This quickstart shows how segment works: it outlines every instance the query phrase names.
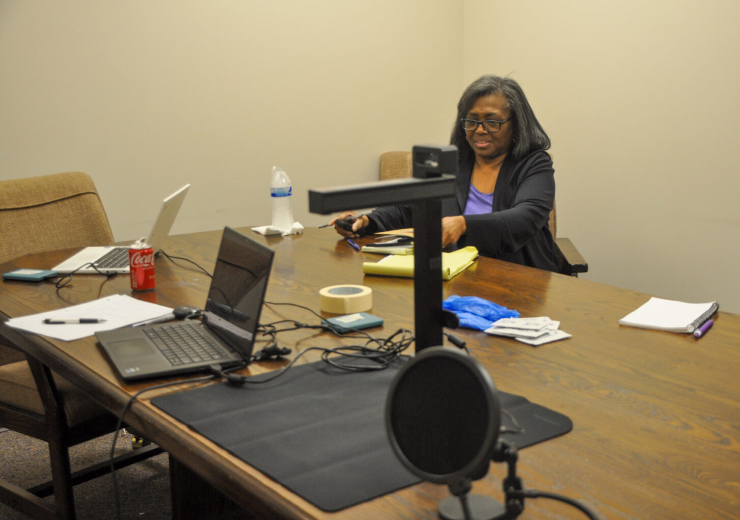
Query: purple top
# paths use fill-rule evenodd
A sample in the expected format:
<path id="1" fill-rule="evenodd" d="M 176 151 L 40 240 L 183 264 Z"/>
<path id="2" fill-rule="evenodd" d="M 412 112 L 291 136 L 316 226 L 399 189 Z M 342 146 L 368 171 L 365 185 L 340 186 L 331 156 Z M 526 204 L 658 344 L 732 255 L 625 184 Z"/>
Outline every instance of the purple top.
<path id="1" fill-rule="evenodd" d="M 471 182 L 469 192 L 468 198 L 465 209 L 463 213 L 465 215 L 474 215 L 490 213 L 492 212 L 493 202 L 493 193 L 485 194 L 477 190 Z"/>

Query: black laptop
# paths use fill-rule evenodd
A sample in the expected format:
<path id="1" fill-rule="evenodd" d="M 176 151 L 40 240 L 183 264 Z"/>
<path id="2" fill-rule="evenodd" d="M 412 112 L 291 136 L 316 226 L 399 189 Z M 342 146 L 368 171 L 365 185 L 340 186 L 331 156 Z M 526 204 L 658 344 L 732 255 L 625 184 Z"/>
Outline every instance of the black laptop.
<path id="1" fill-rule="evenodd" d="M 113 365 L 125 382 L 207 370 L 210 365 L 217 365 L 221 369 L 249 362 L 262 308 L 274 255 L 273 250 L 230 228 L 225 227 L 213 276 L 205 304 L 203 318 L 141 327 L 129 327 L 96 333 L 97 338 Z"/>

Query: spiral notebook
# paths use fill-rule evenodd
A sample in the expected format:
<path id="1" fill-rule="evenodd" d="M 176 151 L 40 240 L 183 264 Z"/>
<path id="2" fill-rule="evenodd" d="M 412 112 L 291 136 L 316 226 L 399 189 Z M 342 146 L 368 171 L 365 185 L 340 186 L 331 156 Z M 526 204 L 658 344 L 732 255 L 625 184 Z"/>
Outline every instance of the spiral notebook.
<path id="1" fill-rule="evenodd" d="M 620 320 L 618 324 L 627 326 L 683 333 L 692 333 L 718 311 L 719 305 L 716 301 L 712 302 L 695 304 L 652 297 L 650 300 Z"/>

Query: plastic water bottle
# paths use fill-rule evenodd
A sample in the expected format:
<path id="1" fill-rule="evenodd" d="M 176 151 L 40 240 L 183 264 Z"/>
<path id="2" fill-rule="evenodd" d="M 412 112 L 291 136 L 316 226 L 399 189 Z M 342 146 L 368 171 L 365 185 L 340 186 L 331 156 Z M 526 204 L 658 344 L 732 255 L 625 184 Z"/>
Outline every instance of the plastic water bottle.
<path id="1" fill-rule="evenodd" d="M 272 210 L 272 226 L 282 230 L 290 230 L 293 226 L 294 222 L 292 208 L 292 185 L 290 179 L 281 166 L 274 166 L 272 170 L 270 189 L 271 190 Z"/>

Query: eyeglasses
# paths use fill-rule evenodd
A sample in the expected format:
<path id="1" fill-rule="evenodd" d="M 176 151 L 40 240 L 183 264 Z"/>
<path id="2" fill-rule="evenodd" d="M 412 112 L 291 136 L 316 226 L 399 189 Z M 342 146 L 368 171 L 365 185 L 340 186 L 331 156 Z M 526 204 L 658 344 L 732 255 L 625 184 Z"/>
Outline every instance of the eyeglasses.
<path id="1" fill-rule="evenodd" d="M 490 120 L 480 121 L 469 119 L 461 119 L 461 123 L 465 131 L 476 131 L 479 125 L 482 125 L 484 130 L 488 132 L 495 133 L 499 131 L 501 127 L 501 125 L 513 119 L 513 116 L 507 119 L 502 121 L 494 120 Z"/>

